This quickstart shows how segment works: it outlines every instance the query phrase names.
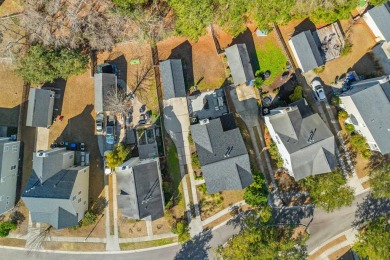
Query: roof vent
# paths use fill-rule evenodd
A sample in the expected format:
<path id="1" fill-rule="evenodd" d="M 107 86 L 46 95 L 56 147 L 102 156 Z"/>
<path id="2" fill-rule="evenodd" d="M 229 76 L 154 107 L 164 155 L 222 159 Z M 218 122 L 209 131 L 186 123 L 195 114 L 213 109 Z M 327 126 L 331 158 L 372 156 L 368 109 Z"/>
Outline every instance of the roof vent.
<path id="1" fill-rule="evenodd" d="M 202 119 L 204 120 L 200 120 L 200 125 L 204 125 L 209 123 L 209 120 L 207 119 Z"/>
<path id="2" fill-rule="evenodd" d="M 310 131 L 310 135 L 308 140 L 306 141 L 309 143 L 313 143 L 314 141 L 314 139 L 313 138 L 316 131 L 316 127 L 315 129 Z"/>
<path id="3" fill-rule="evenodd" d="M 225 158 L 230 156 L 230 154 L 232 151 L 233 150 L 233 146 L 229 146 L 227 149 L 226 153 L 224 155 Z"/>

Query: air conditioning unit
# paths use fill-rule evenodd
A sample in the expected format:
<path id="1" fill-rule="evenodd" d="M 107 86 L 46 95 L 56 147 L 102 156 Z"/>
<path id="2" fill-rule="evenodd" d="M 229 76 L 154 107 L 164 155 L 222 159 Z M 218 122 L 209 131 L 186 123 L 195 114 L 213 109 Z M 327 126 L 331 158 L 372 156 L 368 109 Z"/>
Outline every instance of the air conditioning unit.
<path id="1" fill-rule="evenodd" d="M 204 125 L 209 123 L 209 120 L 207 119 L 203 119 L 201 120 L 200 121 L 200 125 Z"/>
<path id="2" fill-rule="evenodd" d="M 48 157 L 48 154 L 44 152 L 39 152 L 37 155 L 37 157 Z"/>

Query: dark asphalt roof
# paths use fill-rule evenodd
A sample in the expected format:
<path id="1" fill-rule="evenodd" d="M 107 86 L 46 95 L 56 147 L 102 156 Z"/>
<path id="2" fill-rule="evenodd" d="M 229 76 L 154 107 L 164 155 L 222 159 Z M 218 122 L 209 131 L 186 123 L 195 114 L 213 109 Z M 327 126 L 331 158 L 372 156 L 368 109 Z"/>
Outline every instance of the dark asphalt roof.
<path id="1" fill-rule="evenodd" d="M 26 121 L 26 126 L 39 127 L 46 127 L 51 126 L 52 122 L 54 102 L 54 92 L 49 90 L 33 88 L 30 88 L 27 114 Z"/>
<path id="2" fill-rule="evenodd" d="M 78 170 L 65 169 L 60 171 L 42 184 L 41 183 L 34 169 L 30 175 L 30 176 L 23 192 L 22 197 L 46 198 L 59 199 L 69 199 L 74 186 L 75 181 L 78 173 Z"/>
<path id="3" fill-rule="evenodd" d="M 367 11 L 367 12 L 371 17 L 380 31 L 383 35 L 385 41 L 390 41 L 390 14 L 389 7 L 385 5 L 387 4 L 383 4 L 375 7 Z"/>
<path id="4" fill-rule="evenodd" d="M 166 100 L 177 97 L 185 97 L 186 95 L 185 85 L 183 73 L 182 64 L 180 59 L 171 59 L 160 62 L 160 71 L 163 89 L 164 91 L 164 99 Z"/>
<path id="5" fill-rule="evenodd" d="M 250 60 L 246 45 L 244 44 L 236 44 L 225 49 L 226 54 L 233 79 L 235 86 L 249 81 L 254 80 L 254 76 L 253 71 Z"/>
<path id="6" fill-rule="evenodd" d="M 312 33 L 308 30 L 300 33 L 294 36 L 290 40 L 290 45 L 294 45 L 293 46 L 296 52 L 297 57 L 295 57 L 297 61 L 301 63 L 301 69 L 305 72 L 311 70 L 315 68 L 323 65 L 324 63 L 323 59 L 313 37 Z"/>
<path id="7" fill-rule="evenodd" d="M 76 215 L 74 215 L 61 207 L 59 207 L 53 212 L 40 212 L 30 211 L 31 219 L 32 222 L 47 223 L 51 224 L 54 228 L 59 229 L 76 226 L 78 224 L 78 220 Z"/>
<path id="8" fill-rule="evenodd" d="M 159 166 L 158 162 L 153 160 L 148 162 L 142 162 L 130 168 L 125 169 L 118 167 L 116 171 L 118 182 L 117 180 L 119 194 L 118 197 L 118 205 L 124 215 L 131 218 L 141 219 L 150 216 L 154 220 L 164 216 L 164 205 L 159 173 Z"/>
<path id="9" fill-rule="evenodd" d="M 191 132 L 197 151 L 209 193 L 214 193 L 226 189 L 242 189 L 254 181 L 251 173 L 249 159 L 247 151 L 240 132 L 235 123 L 233 114 L 229 113 L 219 118 L 210 120 L 207 124 L 198 124 L 190 126 Z"/>
<path id="10" fill-rule="evenodd" d="M 278 135 L 280 139 L 274 142 L 282 142 L 287 151 L 290 155 L 291 163 L 295 179 L 298 180 L 316 174 L 331 172 L 336 165 L 335 150 L 335 140 L 333 135 L 318 114 L 313 114 L 302 118 L 298 107 L 292 107 L 291 109 L 287 109 L 284 113 L 272 113 L 268 116 L 274 130 Z"/>

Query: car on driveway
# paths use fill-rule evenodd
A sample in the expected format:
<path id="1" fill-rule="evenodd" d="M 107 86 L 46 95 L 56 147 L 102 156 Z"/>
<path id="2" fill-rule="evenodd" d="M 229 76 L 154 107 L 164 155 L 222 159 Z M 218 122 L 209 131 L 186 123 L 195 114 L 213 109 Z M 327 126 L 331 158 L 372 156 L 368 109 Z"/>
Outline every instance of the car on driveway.
<path id="1" fill-rule="evenodd" d="M 106 140 L 107 144 L 114 144 L 115 142 L 115 127 L 113 126 L 107 126 L 106 129 Z"/>
<path id="2" fill-rule="evenodd" d="M 141 114 L 143 115 L 140 115 L 138 125 L 142 125 L 146 124 L 145 115 Z"/>
<path id="3" fill-rule="evenodd" d="M 97 115 L 96 120 L 96 132 L 101 133 L 103 130 L 103 124 L 104 118 L 103 113 L 102 115 L 101 113 Z"/>
<path id="4" fill-rule="evenodd" d="M 140 113 L 144 113 L 146 110 L 146 105 L 142 105 L 139 110 Z"/>
<path id="5" fill-rule="evenodd" d="M 318 80 L 314 80 L 313 82 L 312 80 L 311 86 L 314 92 L 315 98 L 318 100 L 322 101 L 326 99 L 325 93 L 322 85 Z"/>

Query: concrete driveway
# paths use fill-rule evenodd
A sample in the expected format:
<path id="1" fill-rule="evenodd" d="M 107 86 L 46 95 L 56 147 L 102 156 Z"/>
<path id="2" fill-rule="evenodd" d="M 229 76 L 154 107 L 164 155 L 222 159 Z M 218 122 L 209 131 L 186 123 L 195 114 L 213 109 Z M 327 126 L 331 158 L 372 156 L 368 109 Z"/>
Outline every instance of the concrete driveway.
<path id="1" fill-rule="evenodd" d="M 172 99 L 163 101 L 164 109 L 164 125 L 167 132 L 175 144 L 179 154 L 180 154 L 182 149 L 184 149 L 184 142 L 183 137 L 188 138 L 189 128 L 190 124 L 186 98 L 174 98 Z"/>

